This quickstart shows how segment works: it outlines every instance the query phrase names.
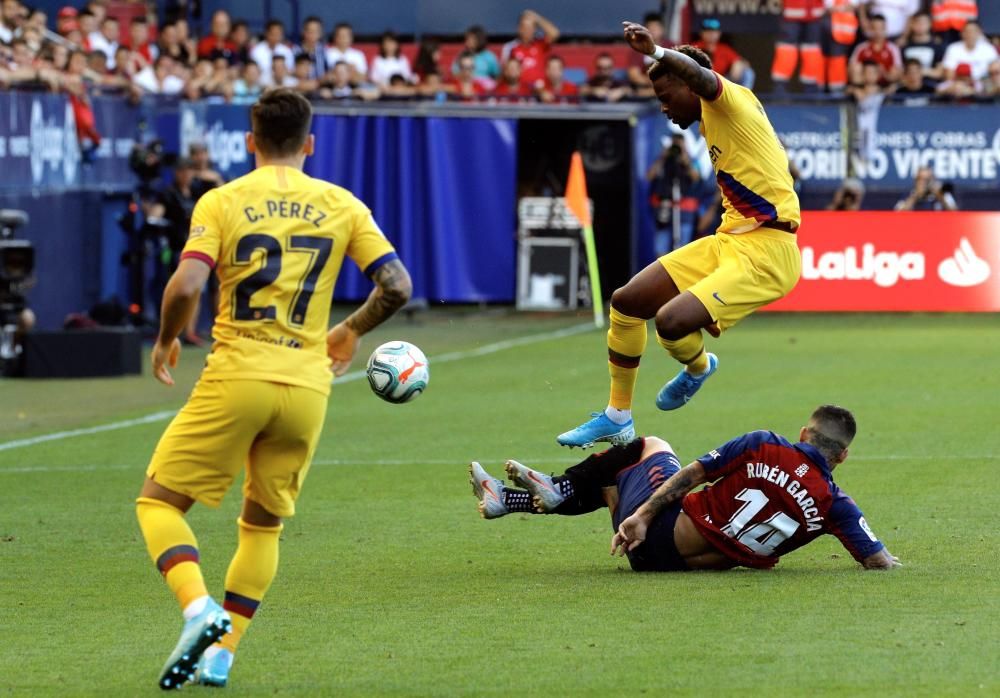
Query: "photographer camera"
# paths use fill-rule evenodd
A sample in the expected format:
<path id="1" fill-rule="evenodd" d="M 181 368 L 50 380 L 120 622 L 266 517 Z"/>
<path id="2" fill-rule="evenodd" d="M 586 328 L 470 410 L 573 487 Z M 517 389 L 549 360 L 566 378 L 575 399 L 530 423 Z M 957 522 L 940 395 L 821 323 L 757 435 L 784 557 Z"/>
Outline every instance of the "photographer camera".
<path id="1" fill-rule="evenodd" d="M 646 179 L 650 184 L 650 202 L 657 227 L 654 244 L 656 256 L 660 256 L 689 242 L 693 239 L 699 205 L 700 173 L 687 151 L 683 134 L 673 134 L 660 155 L 652 164 L 646 174 Z"/>
<path id="2" fill-rule="evenodd" d="M 21 374 L 21 359 L 23 338 L 35 325 L 35 314 L 29 309 L 23 293 L 34 284 L 34 249 L 29 241 L 13 239 L 14 231 L 28 223 L 29 217 L 25 211 L 0 209 L 0 375 L 12 376 Z"/>
<path id="3" fill-rule="evenodd" d="M 954 187 L 947 183 L 941 184 L 934 178 L 933 170 L 929 167 L 922 167 L 916 173 L 914 187 L 907 197 L 897 202 L 894 210 L 901 211 L 954 211 L 959 209 L 953 194 Z"/>

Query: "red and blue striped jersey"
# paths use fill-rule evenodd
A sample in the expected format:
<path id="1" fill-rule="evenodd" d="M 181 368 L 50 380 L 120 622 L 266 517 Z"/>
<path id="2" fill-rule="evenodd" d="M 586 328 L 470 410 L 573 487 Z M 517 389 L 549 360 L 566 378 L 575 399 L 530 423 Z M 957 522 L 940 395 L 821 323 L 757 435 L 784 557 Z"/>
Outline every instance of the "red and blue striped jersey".
<path id="1" fill-rule="evenodd" d="M 688 494 L 683 501 L 683 508 L 709 542 L 740 565 L 758 568 L 772 568 L 780 557 L 827 533 L 835 535 L 856 560 L 860 561 L 885 547 L 872 532 L 854 501 L 833 482 L 830 467 L 818 450 L 806 443 L 793 444 L 773 432 L 755 431 L 736 438 L 698 459 L 713 484 L 700 491 Z"/>

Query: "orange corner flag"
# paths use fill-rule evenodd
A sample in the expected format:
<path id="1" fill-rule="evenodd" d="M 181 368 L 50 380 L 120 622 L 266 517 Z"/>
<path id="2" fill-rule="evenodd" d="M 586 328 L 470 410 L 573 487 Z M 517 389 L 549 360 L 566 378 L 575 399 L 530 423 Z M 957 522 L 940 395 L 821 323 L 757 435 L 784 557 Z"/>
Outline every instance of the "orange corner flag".
<path id="1" fill-rule="evenodd" d="M 588 228 L 592 225 L 590 209 L 587 193 L 584 169 L 581 156 L 578 151 L 573 151 L 565 193 L 566 205 L 578 219 L 583 228 Z"/>

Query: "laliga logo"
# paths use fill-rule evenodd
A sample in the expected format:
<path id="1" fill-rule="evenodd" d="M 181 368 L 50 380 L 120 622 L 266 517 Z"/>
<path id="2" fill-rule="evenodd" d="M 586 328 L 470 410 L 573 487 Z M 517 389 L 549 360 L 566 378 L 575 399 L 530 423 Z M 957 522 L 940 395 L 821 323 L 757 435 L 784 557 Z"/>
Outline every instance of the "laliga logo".
<path id="1" fill-rule="evenodd" d="M 204 124 L 200 123 L 193 110 L 188 109 L 182 112 L 181 121 L 181 151 L 185 153 L 189 151 L 190 145 L 199 142 L 204 143 L 208 149 L 210 158 L 221 170 L 228 170 L 232 164 L 244 163 L 248 159 L 243 132 L 225 130 L 222 121 L 216 121 L 206 128 Z"/>
<path id="2" fill-rule="evenodd" d="M 969 287 L 978 285 L 983 283 L 989 278 L 991 271 L 989 264 L 977 256 L 968 239 L 963 236 L 953 256 L 944 259 L 938 266 L 938 273 L 941 280 L 950 285 L 960 287 Z"/>
<path id="3" fill-rule="evenodd" d="M 925 275 L 925 258 L 921 252 L 876 252 L 873 244 L 867 243 L 862 246 L 860 258 L 856 247 L 850 246 L 841 251 L 824 252 L 816 261 L 813 247 L 803 247 L 802 252 L 802 278 L 809 280 L 858 280 L 873 281 L 877 285 L 884 288 L 892 287 L 901 279 L 906 281 L 923 279 Z"/>
<path id="4" fill-rule="evenodd" d="M 74 181 L 80 157 L 74 115 L 71 107 L 68 102 L 65 108 L 63 124 L 58 126 L 53 118 L 46 119 L 41 103 L 36 99 L 32 103 L 29 127 L 30 155 L 30 166 L 34 184 L 41 184 L 47 165 L 56 171 L 61 164 L 64 182 L 69 183 Z"/>

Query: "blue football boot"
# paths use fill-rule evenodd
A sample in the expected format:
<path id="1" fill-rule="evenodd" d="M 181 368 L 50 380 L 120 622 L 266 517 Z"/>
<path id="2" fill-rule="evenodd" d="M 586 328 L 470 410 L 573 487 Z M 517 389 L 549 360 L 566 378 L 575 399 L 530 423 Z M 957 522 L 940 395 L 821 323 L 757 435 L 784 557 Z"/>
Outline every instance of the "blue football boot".
<path id="1" fill-rule="evenodd" d="M 179 641 L 166 663 L 159 679 L 160 689 L 168 690 L 181 688 L 186 682 L 194 680 L 194 674 L 204 651 L 232 629 L 231 621 L 227 612 L 213 600 L 209 598 L 203 611 L 192 619 L 185 622 Z"/>
<path id="2" fill-rule="evenodd" d="M 228 676 L 232 666 L 234 657 L 233 653 L 227 649 L 220 647 L 212 647 L 202 657 L 196 676 L 197 683 L 208 686 L 219 687 L 226 687 Z"/>
<path id="3" fill-rule="evenodd" d="M 556 441 L 561 445 L 571 447 L 588 448 L 601 441 L 609 442 L 613 444 L 626 444 L 635 438 L 634 423 L 631 419 L 624 424 L 618 424 L 608 418 L 604 412 L 596 412 L 591 415 L 592 419 L 577 427 L 558 436 Z"/>
<path id="4" fill-rule="evenodd" d="M 682 407 L 691 399 L 709 377 L 716 372 L 718 365 L 718 359 L 715 354 L 707 353 L 709 366 L 708 370 L 699 376 L 694 376 L 684 368 L 660 390 L 656 398 L 656 405 L 659 409 L 667 411 Z"/>

